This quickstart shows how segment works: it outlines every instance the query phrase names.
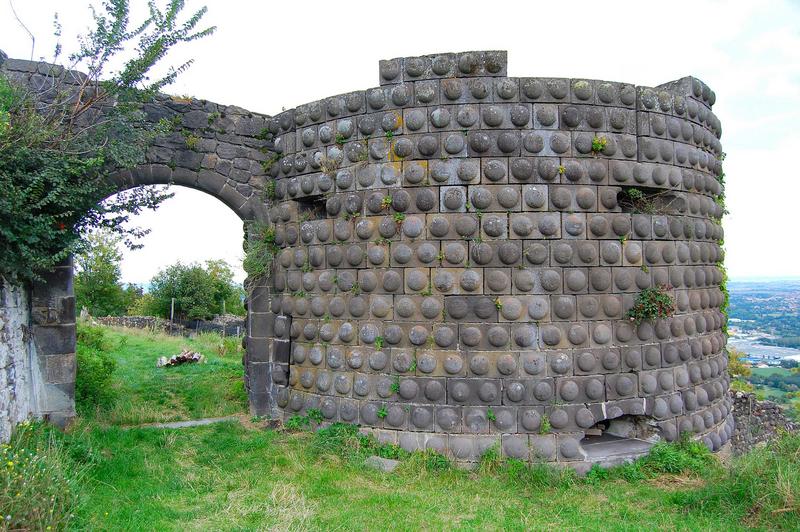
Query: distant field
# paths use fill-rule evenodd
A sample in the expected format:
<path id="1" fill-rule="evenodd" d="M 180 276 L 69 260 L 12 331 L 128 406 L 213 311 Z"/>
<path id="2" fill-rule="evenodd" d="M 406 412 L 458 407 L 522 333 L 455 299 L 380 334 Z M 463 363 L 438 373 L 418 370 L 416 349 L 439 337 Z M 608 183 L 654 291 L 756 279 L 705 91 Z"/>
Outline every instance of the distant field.
<path id="1" fill-rule="evenodd" d="M 777 367 L 775 368 L 752 368 L 752 374 L 760 376 L 767 376 L 775 374 L 786 376 L 791 374 L 791 370 L 783 368 Z"/>

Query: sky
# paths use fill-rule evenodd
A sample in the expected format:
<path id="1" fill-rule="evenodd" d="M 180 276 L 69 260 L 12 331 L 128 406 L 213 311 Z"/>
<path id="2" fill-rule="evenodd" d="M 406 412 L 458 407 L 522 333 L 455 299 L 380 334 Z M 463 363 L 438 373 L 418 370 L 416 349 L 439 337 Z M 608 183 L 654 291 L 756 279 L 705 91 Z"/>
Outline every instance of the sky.
<path id="1" fill-rule="evenodd" d="M 726 265 L 730 278 L 800 277 L 800 252 L 797 211 L 800 207 L 800 172 L 794 158 L 800 148 L 800 6 L 796 0 L 720 1 L 702 0 L 597 2 L 591 1 L 502 3 L 488 9 L 486 2 L 463 0 L 456 3 L 410 0 L 399 2 L 352 1 L 335 2 L 279 2 L 232 0 L 187 1 L 186 13 L 207 4 L 206 22 L 219 28 L 212 37 L 184 45 L 167 59 L 172 65 L 194 57 L 194 65 L 166 91 L 229 104 L 272 115 L 306 102 L 377 85 L 379 59 L 447 52 L 497 49 L 508 50 L 508 76 L 547 76 L 591 78 L 653 86 L 691 74 L 701 79 L 717 93 L 714 112 L 722 121 L 728 215 L 724 218 Z M 200 192 L 174 186 L 175 196 L 157 211 L 140 215 L 134 223 L 152 229 L 141 250 L 125 253 L 121 271 L 125 282 L 145 283 L 160 269 L 178 260 L 186 262 L 223 258 L 234 265 L 241 281 L 242 223 L 224 204 Z M 75 47 L 75 35 L 85 31 L 90 22 L 87 0 L 12 0 L 19 16 L 35 36 L 34 59 L 53 57 L 52 19 L 57 11 L 63 28 L 62 44 L 67 52 Z M 0 49 L 12 57 L 31 58 L 31 40 L 12 16 L 9 0 L 0 0 Z M 134 0 L 134 20 L 145 0 Z"/>

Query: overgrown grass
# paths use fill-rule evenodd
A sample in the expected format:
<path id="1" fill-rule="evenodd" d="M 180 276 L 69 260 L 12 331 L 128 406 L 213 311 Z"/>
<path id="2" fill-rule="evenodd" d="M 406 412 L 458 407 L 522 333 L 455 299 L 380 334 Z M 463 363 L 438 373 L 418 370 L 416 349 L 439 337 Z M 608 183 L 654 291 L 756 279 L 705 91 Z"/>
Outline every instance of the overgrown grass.
<path id="1" fill-rule="evenodd" d="M 240 354 L 219 349 L 223 343 L 219 335 L 206 333 L 193 338 L 176 337 L 140 330 L 106 328 L 106 341 L 112 345 L 111 354 L 117 366 L 110 389 L 117 398 L 112 404 L 82 409 L 85 416 L 104 424 L 129 425 L 223 416 L 247 412 L 248 405 L 243 383 L 243 370 Z M 205 354 L 206 362 L 202 364 L 190 364 L 166 368 L 156 368 L 156 361 L 161 356 L 169 356 L 179 353 L 183 347 Z"/>
<path id="2" fill-rule="evenodd" d="M 593 466 L 586 477 L 588 481 L 593 482 L 604 480 L 614 480 L 618 479 L 633 482 L 651 479 L 664 474 L 687 474 L 696 476 L 709 473 L 719 469 L 719 464 L 707 447 L 702 443 L 684 438 L 675 443 L 660 442 L 655 444 L 650 450 L 649 454 L 633 462 L 608 469 L 603 469 L 598 466 Z"/>
<path id="3" fill-rule="evenodd" d="M 73 519 L 77 505 L 79 489 L 86 468 L 77 464 L 69 458 L 60 438 L 54 436 L 53 432 L 39 424 L 26 423 L 18 425 L 9 444 L 0 445 L 0 530 L 60 530 L 66 528 Z"/>
<path id="4" fill-rule="evenodd" d="M 62 515 L 75 514 L 68 526 L 82 530 L 224 530 L 277 529 L 281 530 L 400 529 L 555 529 L 628 530 L 632 529 L 741 530 L 748 526 L 795 529 L 799 518 L 797 504 L 800 436 L 784 436 L 780 442 L 735 461 L 728 471 L 702 445 L 686 442 L 656 445 L 652 454 L 635 463 L 606 471 L 594 470 L 585 478 L 578 477 L 569 469 L 502 458 L 498 448 L 488 449 L 477 471 L 455 468 L 446 457 L 434 452 L 410 453 L 360 434 L 357 426 L 337 423 L 316 431 L 257 430 L 233 422 L 174 430 L 109 426 L 107 416 L 100 422 L 91 418 L 81 419 L 67 435 L 38 426 L 34 428 L 39 442 L 52 441 L 56 471 L 69 471 L 69 504 L 60 506 Z M 177 381 L 157 380 L 138 369 L 153 369 L 158 350 L 170 351 L 182 345 L 183 340 L 130 331 L 109 331 L 108 336 L 116 345 L 112 354 L 121 364 L 113 379 L 122 399 L 129 397 L 166 417 L 174 402 L 145 401 L 144 393 L 156 393 L 157 385 L 168 386 L 176 401 L 210 392 L 201 390 L 176 391 L 175 387 L 205 388 L 210 380 L 226 381 L 227 371 L 241 372 L 238 359 L 200 372 L 175 373 Z M 363 459 L 372 454 L 403 460 L 393 474 L 366 469 Z M 309 427 L 318 425 L 318 417 L 309 415 Z M 0 497 L 10 497 L 8 488 Z"/>
<path id="5" fill-rule="evenodd" d="M 731 466 L 713 482 L 709 482 L 700 490 L 676 494 L 673 501 L 689 509 L 720 517 L 733 516 L 747 525 L 777 529 L 798 529 L 800 525 L 800 434 L 784 434 L 767 447 L 761 447 L 733 460 Z"/>

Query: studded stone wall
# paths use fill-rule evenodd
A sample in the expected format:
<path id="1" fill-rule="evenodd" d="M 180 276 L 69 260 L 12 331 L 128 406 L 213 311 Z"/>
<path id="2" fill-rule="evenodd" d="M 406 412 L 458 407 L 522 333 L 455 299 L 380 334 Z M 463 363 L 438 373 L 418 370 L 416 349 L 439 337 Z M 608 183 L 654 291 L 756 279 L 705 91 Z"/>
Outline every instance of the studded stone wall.
<path id="1" fill-rule="evenodd" d="M 589 461 L 580 442 L 589 427 L 622 416 L 645 416 L 666 441 L 688 431 L 716 450 L 730 439 L 733 429 L 724 344 L 720 262 L 722 229 L 719 224 L 720 122 L 711 110 L 716 95 L 697 78 L 688 77 L 653 88 L 599 80 L 507 77 L 505 52 L 467 52 L 381 61 L 380 87 L 334 96 L 289 110 L 267 121 L 280 158 L 268 171 L 277 180 L 270 215 L 280 249 L 274 267 L 270 315 L 279 370 L 272 373 L 279 407 L 287 417 L 318 407 L 327 421 L 358 423 L 407 449 L 434 448 L 462 461 L 476 461 L 487 447 L 499 444 L 506 456 L 581 464 Z M 665 285 L 678 304 L 674 317 L 634 324 L 625 315 L 641 289 Z M 631 201 L 630 187 L 649 198 L 646 208 Z"/>

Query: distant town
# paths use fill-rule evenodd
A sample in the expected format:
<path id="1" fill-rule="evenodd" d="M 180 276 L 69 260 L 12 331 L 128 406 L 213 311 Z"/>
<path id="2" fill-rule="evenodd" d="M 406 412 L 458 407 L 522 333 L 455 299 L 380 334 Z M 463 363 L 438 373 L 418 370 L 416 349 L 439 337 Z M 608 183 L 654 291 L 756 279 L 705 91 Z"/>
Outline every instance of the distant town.
<path id="1" fill-rule="evenodd" d="M 746 355 L 744 359 L 755 367 L 780 366 L 783 361 L 800 361 L 800 279 L 784 280 L 742 281 L 731 280 L 728 284 L 730 299 L 728 331 L 730 336 L 729 346 L 734 347 Z"/>

